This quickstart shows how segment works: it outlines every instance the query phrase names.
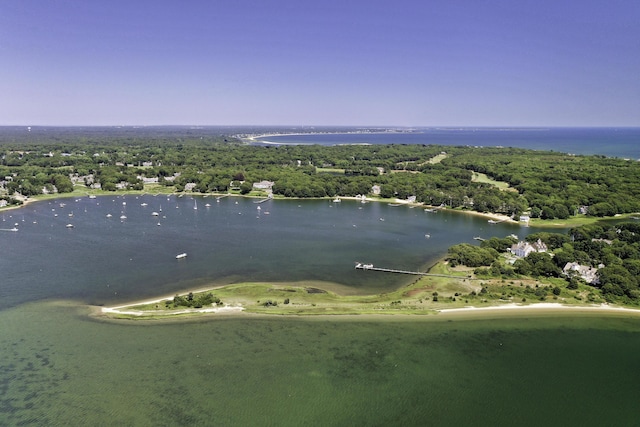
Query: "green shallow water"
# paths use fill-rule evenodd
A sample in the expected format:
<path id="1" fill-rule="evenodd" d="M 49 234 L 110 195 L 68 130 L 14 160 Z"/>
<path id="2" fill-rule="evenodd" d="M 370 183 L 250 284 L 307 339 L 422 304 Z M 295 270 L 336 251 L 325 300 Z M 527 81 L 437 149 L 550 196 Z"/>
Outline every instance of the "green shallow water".
<path id="1" fill-rule="evenodd" d="M 640 319 L 621 315 L 604 318 L 593 316 L 520 317 L 447 321 L 444 317 L 342 317 L 318 318 L 246 317 L 197 319 L 170 322 L 100 321 L 87 316 L 88 308 L 69 303 L 39 302 L 0 312 L 3 333 L 0 339 L 0 425 L 131 425 L 139 426 L 210 425 L 235 426 L 470 425 L 636 425 L 640 371 L 636 368 L 640 349 Z"/>

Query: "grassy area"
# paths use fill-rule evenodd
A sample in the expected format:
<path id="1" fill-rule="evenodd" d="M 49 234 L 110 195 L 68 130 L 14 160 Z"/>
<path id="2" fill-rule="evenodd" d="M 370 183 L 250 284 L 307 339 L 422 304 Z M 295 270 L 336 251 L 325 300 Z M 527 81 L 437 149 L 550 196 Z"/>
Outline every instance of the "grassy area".
<path id="1" fill-rule="evenodd" d="M 622 220 L 629 220 L 633 221 L 638 217 L 639 213 L 632 213 L 617 215 L 614 217 L 592 217 L 584 215 L 578 215 L 565 219 L 560 220 L 560 219 L 545 220 L 539 219 L 531 219 L 529 225 L 533 227 L 548 227 L 569 228 L 592 224 L 603 221 L 608 221 L 613 220 L 617 221 Z"/>
<path id="2" fill-rule="evenodd" d="M 525 277 L 509 279 L 476 277 L 471 269 L 463 267 L 452 268 L 445 262 L 439 262 L 429 272 L 435 274 L 444 274 L 458 277 L 445 277 L 423 276 L 407 286 L 391 292 L 365 296 L 343 296 L 331 291 L 321 288 L 322 284 L 314 283 L 265 283 L 255 282 L 230 285 L 194 294 L 195 299 L 202 293 L 211 293 L 227 306 L 243 306 L 245 313 L 283 315 L 335 315 L 402 314 L 423 315 L 436 314 L 439 310 L 471 306 L 484 307 L 508 304 L 527 304 L 544 301 L 561 303 L 567 305 L 600 304 L 604 301 L 593 288 L 583 285 L 574 290 L 567 289 L 563 279 L 537 279 Z M 204 315 L 196 309 L 184 313 L 185 306 L 174 306 L 172 297 L 163 301 L 126 307 L 126 311 L 144 312 L 144 319 L 165 318 L 179 312 L 183 315 Z M 134 315 L 111 313 L 110 317 L 125 318 L 141 318 Z"/>
<path id="3" fill-rule="evenodd" d="M 338 175 L 344 175 L 345 173 L 345 169 L 335 168 L 330 168 L 316 167 L 316 173 L 324 173 Z"/>
<path id="4" fill-rule="evenodd" d="M 441 162 L 448 157 L 448 155 L 444 153 L 441 153 L 433 157 L 426 162 L 428 164 L 437 164 Z"/>
<path id="5" fill-rule="evenodd" d="M 494 180 L 489 177 L 485 174 L 476 172 L 473 172 L 472 181 L 479 183 L 487 183 L 492 185 L 503 191 L 518 191 L 508 186 L 510 185 L 506 182 Z"/>

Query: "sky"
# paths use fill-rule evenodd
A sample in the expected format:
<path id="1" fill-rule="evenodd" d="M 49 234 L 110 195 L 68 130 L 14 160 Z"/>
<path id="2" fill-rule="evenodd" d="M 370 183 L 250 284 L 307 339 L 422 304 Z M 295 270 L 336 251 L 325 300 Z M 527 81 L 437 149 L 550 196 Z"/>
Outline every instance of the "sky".
<path id="1" fill-rule="evenodd" d="M 640 126 L 640 0 L 323 0 L 187 0 L 84 1 L 72 0 L 1 0 L 0 5 L 0 125 L 100 126 L 107 125 L 301 125 L 418 126 Z"/>

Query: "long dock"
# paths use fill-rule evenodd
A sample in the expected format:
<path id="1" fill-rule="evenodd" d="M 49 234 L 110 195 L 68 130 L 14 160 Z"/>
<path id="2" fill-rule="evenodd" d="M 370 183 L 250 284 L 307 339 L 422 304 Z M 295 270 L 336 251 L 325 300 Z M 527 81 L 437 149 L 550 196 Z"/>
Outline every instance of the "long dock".
<path id="1" fill-rule="evenodd" d="M 273 199 L 269 198 L 266 198 L 264 199 L 258 200 L 253 202 L 253 203 L 258 204 L 260 204 Z"/>
<path id="2" fill-rule="evenodd" d="M 377 271 L 382 272 L 403 274 L 416 275 L 437 277 L 441 277 L 461 279 L 465 279 L 465 277 L 461 276 L 446 275 L 442 274 L 436 274 L 423 272 L 411 271 L 394 269 L 375 267 L 374 268 L 373 264 L 368 264 L 357 262 L 355 265 L 355 269 L 370 271 Z"/>

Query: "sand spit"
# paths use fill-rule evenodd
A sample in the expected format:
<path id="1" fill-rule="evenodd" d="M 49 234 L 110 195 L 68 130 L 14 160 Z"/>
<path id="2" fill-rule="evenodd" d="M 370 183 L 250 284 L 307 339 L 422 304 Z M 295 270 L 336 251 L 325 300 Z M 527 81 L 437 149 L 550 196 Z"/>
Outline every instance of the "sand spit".
<path id="1" fill-rule="evenodd" d="M 548 303 L 526 304 L 522 305 L 513 303 L 504 305 L 483 307 L 467 307 L 451 309 L 442 309 L 437 311 L 442 314 L 447 314 L 471 312 L 478 312 L 502 310 L 555 310 L 594 311 L 619 312 L 626 312 L 640 315 L 640 310 L 636 309 L 614 306 L 606 304 L 586 306 L 572 305 L 565 305 L 558 303 Z"/>

